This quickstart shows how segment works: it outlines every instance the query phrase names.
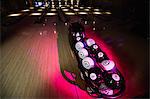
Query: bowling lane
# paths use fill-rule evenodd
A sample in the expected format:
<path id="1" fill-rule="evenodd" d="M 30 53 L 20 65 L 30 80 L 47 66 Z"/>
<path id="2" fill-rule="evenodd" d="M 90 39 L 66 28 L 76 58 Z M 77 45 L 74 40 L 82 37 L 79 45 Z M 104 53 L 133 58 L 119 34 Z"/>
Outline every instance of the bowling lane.
<path id="1" fill-rule="evenodd" d="M 53 16 L 51 20 L 49 17 L 49 21 L 46 25 L 48 26 L 43 27 L 42 24 L 33 24 L 34 22 L 35 17 L 29 17 L 24 20 L 16 27 L 16 31 L 14 31 L 10 32 L 15 34 L 12 38 L 8 39 L 3 43 L 1 47 L 2 49 L 2 85 L 2 96 L 5 97 L 21 97 L 48 96 L 46 95 L 50 94 L 53 96 L 57 96 L 54 90 L 54 88 L 49 89 L 49 86 L 53 86 L 50 81 L 52 78 L 56 69 L 55 67 L 59 65 L 58 61 L 57 52 L 57 35 L 54 34 L 55 27 L 50 23 L 56 19 Z"/>
<path id="2" fill-rule="evenodd" d="M 74 89 L 73 85 L 68 86 L 65 88 L 63 87 L 67 84 L 65 83 L 69 84 L 61 75 L 59 64 L 58 53 L 57 40 L 56 27 L 52 24 L 56 21 L 56 17 L 49 17 L 47 20 L 46 24 L 33 24 L 36 17 L 27 17 L 15 27 L 16 31 L 11 31 L 11 33 L 14 33 L 13 37 L 9 38 L 10 39 L 5 40 L 1 46 L 2 52 L 2 82 L 1 80 L 2 88 L 2 97 L 5 98 L 12 98 L 16 97 L 25 98 L 36 98 L 41 97 L 46 98 L 64 98 L 68 97 L 68 98 L 73 96 L 76 97 L 77 95 L 73 92 L 71 95 L 69 92 L 70 89 Z"/>

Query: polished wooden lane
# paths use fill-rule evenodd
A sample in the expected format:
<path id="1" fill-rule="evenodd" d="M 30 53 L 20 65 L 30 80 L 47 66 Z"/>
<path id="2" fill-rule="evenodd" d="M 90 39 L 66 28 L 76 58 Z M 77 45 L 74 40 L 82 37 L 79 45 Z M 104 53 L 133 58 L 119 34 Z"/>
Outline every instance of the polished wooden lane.
<path id="1" fill-rule="evenodd" d="M 4 98 L 28 98 L 28 99 L 32 98 L 37 99 L 37 98 L 60 99 L 67 99 L 65 98 L 71 99 L 75 99 L 90 98 L 92 97 L 88 96 L 86 92 L 82 90 L 78 87 L 73 84 L 69 83 L 62 74 L 62 70 L 67 67 L 67 70 L 73 70 L 74 72 L 78 71 L 77 64 L 77 62 L 72 53 L 70 47 L 68 40 L 68 34 L 65 34 L 67 30 L 68 29 L 64 27 L 60 27 L 63 25 L 58 25 L 57 28 L 57 32 L 56 30 L 56 26 L 52 25 L 56 21 L 56 17 L 49 17 L 45 25 L 39 24 L 32 24 L 34 23 L 33 19 L 36 19 L 33 17 L 29 17 L 25 19 L 18 25 L 17 26 L 15 32 L 13 31 L 10 33 L 14 33 L 14 35 L 10 38 L 6 40 L 3 43 L 1 47 L 2 51 L 2 64 L 1 68 L 2 72 L 2 82 L 1 80 L 2 86 L 2 92 L 1 96 Z M 58 24 L 60 20 L 57 20 Z M 60 29 L 64 31 L 60 32 Z M 59 35 L 59 33 L 62 33 L 62 35 Z"/>
<path id="2" fill-rule="evenodd" d="M 24 22 L 21 22 L 20 25 L 24 25 L 24 27 L 23 28 L 19 26 L 16 35 L 12 38 L 7 41 L 3 43 L 2 48 L 2 96 L 11 97 L 15 97 L 22 96 L 20 97 L 37 96 L 46 96 L 44 90 L 48 90 L 47 89 L 49 85 L 48 81 L 51 77 L 48 72 L 49 69 L 52 75 L 55 69 L 54 63 L 55 62 L 56 62 L 58 66 L 58 58 L 53 57 L 57 54 L 57 37 L 54 33 L 55 28 L 51 22 L 56 20 L 53 16 L 53 20 L 49 20 L 49 23 L 46 24 L 48 25 L 44 27 L 41 25 L 33 24 L 33 20 L 27 24 L 23 23 L 29 19 L 24 20 Z M 56 96 L 53 92 L 52 90 L 49 94 L 53 95 L 51 96 Z M 54 68 L 49 68 L 53 66 Z"/>

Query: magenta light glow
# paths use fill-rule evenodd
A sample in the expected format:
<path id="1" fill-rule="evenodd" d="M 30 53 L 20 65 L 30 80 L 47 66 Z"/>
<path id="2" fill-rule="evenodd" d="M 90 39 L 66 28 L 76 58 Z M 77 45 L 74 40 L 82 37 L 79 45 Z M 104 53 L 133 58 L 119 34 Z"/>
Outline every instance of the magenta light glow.
<path id="1" fill-rule="evenodd" d="M 44 87 L 45 85 L 49 86 L 44 89 L 38 89 L 40 90 L 44 90 L 43 92 L 44 96 L 43 94 L 44 98 L 45 96 L 50 98 L 59 99 L 92 99 L 86 92 L 86 91 L 81 90 L 81 89 L 73 84 L 69 83 L 63 76 L 60 70 L 60 66 L 59 62 L 58 51 L 57 39 L 58 33 L 54 34 L 53 31 L 57 31 L 53 28 L 55 27 L 53 24 L 52 28 L 49 29 L 49 27 L 45 27 L 51 35 L 46 36 L 34 35 L 34 37 L 32 40 L 36 41 L 34 42 L 40 41 L 37 48 L 37 46 L 35 42 L 35 46 L 31 46 L 31 48 L 28 54 L 30 55 L 30 61 L 34 62 L 38 65 L 37 66 L 35 69 L 40 76 L 39 79 L 41 79 L 43 83 L 45 83 Z M 70 76 L 67 72 L 66 75 L 69 75 L 70 79 L 74 80 L 74 78 L 71 78 L 71 74 Z M 40 45 L 40 49 L 39 51 L 39 47 Z M 47 55 L 48 54 L 50 55 Z"/>
<path id="2" fill-rule="evenodd" d="M 135 71 L 131 68 L 128 67 L 133 67 L 135 65 L 134 62 L 130 61 L 132 62 L 122 62 L 120 58 L 117 56 L 117 52 L 114 51 L 112 47 L 108 46 L 105 42 L 104 44 L 104 40 L 98 35 L 96 34 L 100 34 L 95 32 L 97 31 L 92 31 L 92 28 L 86 27 L 85 28 L 86 36 L 89 38 L 91 38 L 95 40 L 95 41 L 106 54 L 109 58 L 111 60 L 113 60 L 116 66 L 119 70 L 123 76 L 126 82 L 125 85 L 126 83 L 126 88 L 124 93 L 122 97 L 120 98 L 127 99 L 125 98 L 130 98 L 134 96 L 142 95 L 145 91 L 145 89 L 139 86 L 142 86 L 141 81 L 139 82 L 137 81 L 138 77 L 137 76 L 139 75 L 134 75 L 136 74 L 132 71 Z M 123 55 L 127 57 L 128 57 L 128 54 L 125 52 L 123 52 Z"/>

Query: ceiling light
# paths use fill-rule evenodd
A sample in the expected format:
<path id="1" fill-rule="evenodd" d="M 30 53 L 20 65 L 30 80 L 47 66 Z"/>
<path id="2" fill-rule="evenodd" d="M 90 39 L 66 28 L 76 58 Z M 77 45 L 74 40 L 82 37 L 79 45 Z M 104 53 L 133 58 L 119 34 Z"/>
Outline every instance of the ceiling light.
<path id="1" fill-rule="evenodd" d="M 67 15 L 75 15 L 75 13 L 69 12 L 64 13 Z"/>
<path id="2" fill-rule="evenodd" d="M 93 12 L 93 14 L 103 14 L 100 12 Z"/>
<path id="3" fill-rule="evenodd" d="M 45 15 L 56 15 L 56 13 L 48 13 Z"/>
<path id="4" fill-rule="evenodd" d="M 34 16 L 39 15 L 41 15 L 41 13 L 31 13 L 30 15 Z"/>
<path id="5" fill-rule="evenodd" d="M 8 17 L 17 16 L 23 15 L 20 13 L 16 14 L 12 14 L 8 15 Z"/>

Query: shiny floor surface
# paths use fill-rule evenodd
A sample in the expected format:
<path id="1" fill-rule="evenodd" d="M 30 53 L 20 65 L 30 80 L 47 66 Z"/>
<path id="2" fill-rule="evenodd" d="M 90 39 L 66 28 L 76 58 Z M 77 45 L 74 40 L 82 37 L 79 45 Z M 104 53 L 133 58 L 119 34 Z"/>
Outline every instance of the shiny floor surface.
<path id="1" fill-rule="evenodd" d="M 47 18 L 46 24 L 34 24 L 34 20 L 37 17 L 28 17 L 24 18 L 21 22 L 14 26 L 14 31 L 13 29 L 11 33 L 14 35 L 1 44 L 2 60 L 1 58 L 2 64 L 1 68 L 2 72 L 2 82 L 1 80 L 2 89 L 1 96 L 4 98 L 20 98 L 18 99 L 25 98 L 29 99 L 32 98 L 42 98 L 55 99 L 53 98 L 60 99 L 84 99 L 84 98 L 88 99 L 92 98 L 85 91 L 81 90 L 84 89 L 84 82 L 81 82 L 79 78 L 77 81 L 80 84 L 77 86 L 73 85 L 66 80 L 64 76 L 64 71 L 75 72 L 79 77 L 79 71 L 77 67 L 77 62 L 74 55 L 71 50 L 68 39 L 68 33 L 67 26 L 63 25 L 65 24 L 59 20 L 54 16 L 52 16 Z M 114 41 L 110 44 L 111 45 L 107 44 L 114 52 L 117 57 L 121 60 L 122 64 L 124 64 L 121 68 L 122 72 L 125 77 L 126 81 L 126 90 L 123 97 L 133 97 L 142 95 L 147 92 L 147 67 L 146 60 L 142 60 L 148 55 L 144 52 L 146 48 L 145 40 L 139 37 L 135 37 L 129 34 L 125 35 L 125 31 L 119 30 L 116 32 L 115 28 L 113 32 L 111 29 L 107 29 L 108 24 L 112 24 L 114 23 L 102 24 L 105 22 L 101 22 L 98 18 L 97 21 L 102 23 L 98 26 L 103 28 L 100 32 L 101 38 L 107 43 L 108 39 Z M 120 42 L 120 46 L 117 42 L 118 36 L 120 31 L 124 33 L 124 37 L 125 41 Z M 54 22 L 58 23 L 55 27 Z"/>

